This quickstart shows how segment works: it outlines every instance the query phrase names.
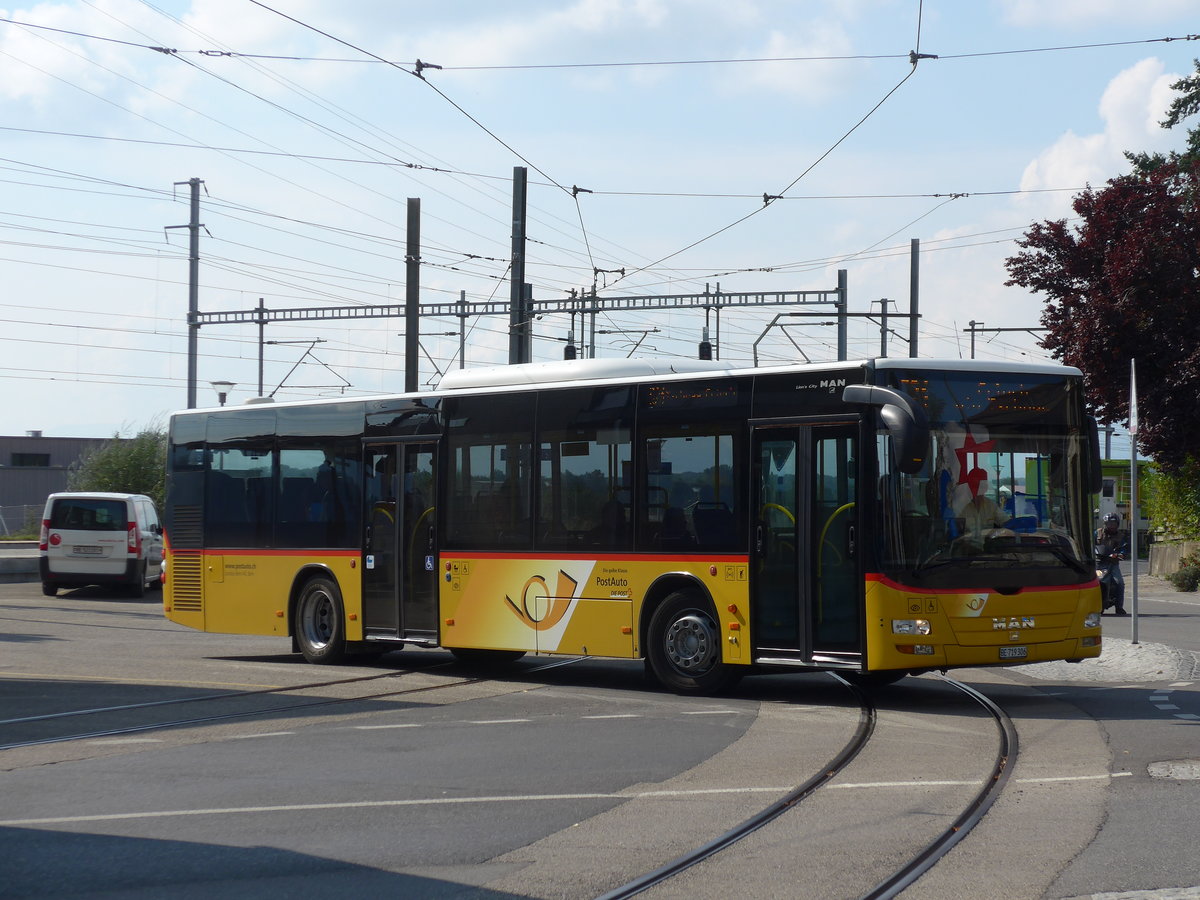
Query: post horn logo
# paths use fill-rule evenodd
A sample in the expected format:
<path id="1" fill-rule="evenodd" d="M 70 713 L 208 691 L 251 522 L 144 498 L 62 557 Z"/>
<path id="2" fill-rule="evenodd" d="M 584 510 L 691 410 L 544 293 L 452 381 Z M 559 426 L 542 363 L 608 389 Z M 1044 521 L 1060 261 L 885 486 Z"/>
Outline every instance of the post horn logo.
<path id="1" fill-rule="evenodd" d="M 555 594 L 551 597 L 546 579 L 542 576 L 536 575 L 529 578 L 523 587 L 519 604 L 506 594 L 505 599 L 509 609 L 526 625 L 537 631 L 547 631 L 561 622 L 567 611 L 579 582 L 560 569 Z"/>

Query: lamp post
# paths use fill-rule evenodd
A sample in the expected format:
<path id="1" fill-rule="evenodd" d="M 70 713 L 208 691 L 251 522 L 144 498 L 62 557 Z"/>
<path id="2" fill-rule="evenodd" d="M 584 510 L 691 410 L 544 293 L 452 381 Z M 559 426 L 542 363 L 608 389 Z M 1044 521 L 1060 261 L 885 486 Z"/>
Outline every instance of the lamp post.
<path id="1" fill-rule="evenodd" d="M 225 405 L 228 395 L 237 384 L 234 382 L 221 380 L 211 382 L 212 386 L 217 393 L 219 401 L 219 405 L 223 407 Z"/>

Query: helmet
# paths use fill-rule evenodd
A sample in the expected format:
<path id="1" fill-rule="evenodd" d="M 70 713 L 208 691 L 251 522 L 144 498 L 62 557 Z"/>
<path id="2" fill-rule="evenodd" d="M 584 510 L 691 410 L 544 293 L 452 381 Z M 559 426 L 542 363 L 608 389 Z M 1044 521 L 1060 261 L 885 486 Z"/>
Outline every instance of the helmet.
<path id="1" fill-rule="evenodd" d="M 1119 525 L 1120 521 L 1120 517 L 1115 513 L 1110 513 L 1104 516 L 1104 523 L 1112 522 Z"/>

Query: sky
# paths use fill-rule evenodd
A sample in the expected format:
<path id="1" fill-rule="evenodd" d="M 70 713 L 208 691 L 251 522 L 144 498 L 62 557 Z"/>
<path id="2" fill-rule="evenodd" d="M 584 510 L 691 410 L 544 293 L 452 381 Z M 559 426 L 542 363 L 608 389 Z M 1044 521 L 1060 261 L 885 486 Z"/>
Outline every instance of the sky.
<path id="1" fill-rule="evenodd" d="M 198 309 L 207 313 L 405 303 L 407 201 L 421 200 L 421 303 L 508 299 L 514 167 L 528 170 L 526 276 L 536 301 L 595 291 L 601 299 L 705 293 L 831 291 L 845 269 L 851 314 L 909 313 L 911 240 L 920 241 L 918 356 L 963 358 L 981 358 L 1043 361 L 1036 331 L 1044 300 L 1006 282 L 1004 261 L 1033 222 L 1072 217 L 1072 196 L 1129 170 L 1122 152 L 1182 149 L 1185 128 L 1161 129 L 1174 81 L 1192 72 L 1200 23 L 1193 0 L 826 0 L 595 0 L 423 3 L 370 0 L 50 0 L 0 11 L 0 435 L 107 436 L 158 426 L 186 403 L 190 180 L 200 180 Z M 199 335 L 197 404 L 216 405 L 213 381 L 233 382 L 230 404 L 257 395 L 261 352 L 264 393 L 283 399 L 366 395 L 404 390 L 404 320 L 342 319 L 266 325 L 205 323 Z M 716 353 L 742 365 L 836 359 L 836 330 L 817 317 L 775 320 L 798 307 L 723 308 Z M 596 316 L 595 356 L 694 356 L 707 319 L 704 309 L 647 310 L 635 305 Z M 508 316 L 421 317 L 421 389 L 459 365 L 462 334 L 467 367 L 508 361 Z M 533 360 L 561 359 L 571 325 L 578 343 L 583 320 L 548 312 L 533 322 Z M 860 314 L 850 321 L 850 357 L 880 354 L 880 324 Z M 909 356 L 907 319 L 890 319 L 889 356 Z"/>

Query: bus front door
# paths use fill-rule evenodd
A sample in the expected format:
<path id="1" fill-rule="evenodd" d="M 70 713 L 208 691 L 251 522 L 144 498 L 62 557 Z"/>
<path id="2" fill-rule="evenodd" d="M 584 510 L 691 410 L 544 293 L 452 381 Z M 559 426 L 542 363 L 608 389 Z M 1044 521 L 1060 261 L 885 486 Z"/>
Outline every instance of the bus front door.
<path id="1" fill-rule="evenodd" d="M 363 634 L 429 640 L 436 638 L 437 598 L 434 495 L 436 444 L 424 442 L 367 445 L 364 450 L 365 524 L 363 554 Z"/>
<path id="2" fill-rule="evenodd" d="M 755 642 L 761 656 L 814 662 L 855 663 L 861 655 L 858 515 L 855 490 L 857 426 L 851 422 L 830 424 L 763 426 L 754 428 L 753 458 L 756 520 L 753 538 L 753 601 Z"/>

